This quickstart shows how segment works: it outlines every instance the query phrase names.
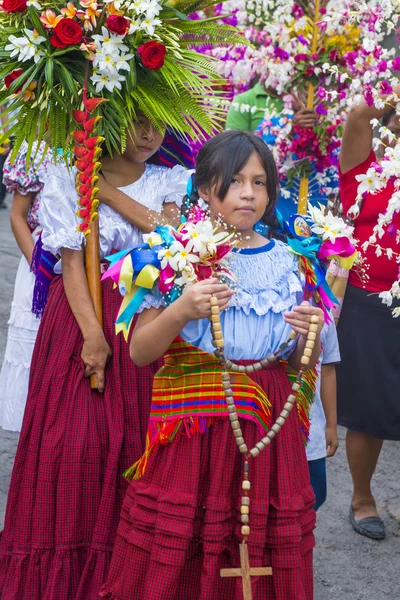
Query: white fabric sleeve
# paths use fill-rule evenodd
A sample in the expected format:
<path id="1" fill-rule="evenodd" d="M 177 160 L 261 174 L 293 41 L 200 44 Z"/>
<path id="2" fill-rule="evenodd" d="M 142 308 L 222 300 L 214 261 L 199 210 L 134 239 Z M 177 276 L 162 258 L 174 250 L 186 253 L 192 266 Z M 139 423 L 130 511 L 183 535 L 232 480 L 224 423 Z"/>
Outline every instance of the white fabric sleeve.
<path id="1" fill-rule="evenodd" d="M 183 199 L 186 193 L 187 180 L 194 171 L 186 169 L 182 166 L 178 165 L 169 170 L 163 191 L 163 202 L 170 203 L 174 202 L 180 209 Z"/>
<path id="2" fill-rule="evenodd" d="M 75 174 L 73 169 L 69 171 L 65 166 L 57 165 L 59 166 L 51 165 L 48 170 L 48 176 L 42 194 L 39 211 L 39 221 L 43 229 L 42 238 L 44 248 L 49 251 L 55 254 L 59 252 L 62 248 L 68 248 L 74 250 L 81 250 L 84 242 L 84 235 L 76 229 L 79 224 L 79 220 L 76 214 L 78 207 L 77 203 L 78 197 L 75 187 Z"/>

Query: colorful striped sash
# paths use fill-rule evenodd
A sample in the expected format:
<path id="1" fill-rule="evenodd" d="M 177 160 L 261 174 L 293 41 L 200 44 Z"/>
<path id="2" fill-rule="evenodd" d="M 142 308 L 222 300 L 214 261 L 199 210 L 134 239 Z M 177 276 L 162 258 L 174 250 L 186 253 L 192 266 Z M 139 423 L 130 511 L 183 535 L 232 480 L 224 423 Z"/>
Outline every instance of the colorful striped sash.
<path id="1" fill-rule="evenodd" d="M 152 401 L 145 453 L 139 461 L 124 473 L 124 477 L 139 479 L 144 473 L 149 456 L 161 444 L 171 443 L 180 430 L 189 437 L 196 433 L 206 432 L 215 418 L 228 417 L 228 414 L 221 377 L 222 366 L 214 355 L 204 352 L 178 338 L 165 355 L 165 365 L 155 374 Z M 230 373 L 231 383 L 238 415 L 242 418 L 254 421 L 262 437 L 268 430 L 271 419 L 271 405 L 263 389 L 244 373 Z"/>

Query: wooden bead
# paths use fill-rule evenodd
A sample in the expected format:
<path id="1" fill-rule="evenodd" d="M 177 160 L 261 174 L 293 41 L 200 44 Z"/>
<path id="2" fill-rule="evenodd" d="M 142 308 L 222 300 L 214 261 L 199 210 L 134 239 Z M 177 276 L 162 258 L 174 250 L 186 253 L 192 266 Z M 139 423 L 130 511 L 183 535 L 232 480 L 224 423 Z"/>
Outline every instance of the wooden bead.
<path id="1" fill-rule="evenodd" d="M 292 330 L 289 336 L 290 339 L 292 340 L 296 339 L 297 335 L 297 333 L 293 330 Z"/>
<path id="2" fill-rule="evenodd" d="M 271 439 L 267 436 L 266 436 L 261 440 L 264 445 L 266 446 L 270 444 L 271 443 Z"/>
<path id="3" fill-rule="evenodd" d="M 247 454 L 248 450 L 248 448 L 246 444 L 245 443 L 243 444 L 239 446 L 238 445 L 239 452 L 243 454 Z"/>
<path id="4" fill-rule="evenodd" d="M 303 365 L 307 366 L 310 362 L 310 358 L 306 356 L 302 356 L 300 362 Z"/>
<path id="5" fill-rule="evenodd" d="M 241 522 L 245 525 L 247 525 L 249 522 L 249 516 L 245 514 L 241 514 Z"/>
<path id="6" fill-rule="evenodd" d="M 292 394 L 290 394 L 287 399 L 287 402 L 291 404 L 295 404 L 293 403 L 296 402 L 296 396 Z"/>
<path id="7" fill-rule="evenodd" d="M 275 430 L 274 432 L 271 428 L 267 434 L 267 436 L 270 440 L 274 439 L 274 438 L 276 435 Z"/>
<path id="8" fill-rule="evenodd" d="M 233 393 L 232 389 L 229 388 L 224 390 L 226 399 L 231 398 L 233 397 Z"/>
<path id="9" fill-rule="evenodd" d="M 220 322 L 215 322 L 217 323 L 213 323 L 213 331 L 216 332 L 220 331 L 222 330 L 222 326 Z"/>
<path id="10" fill-rule="evenodd" d="M 224 347 L 224 343 L 223 339 L 219 339 L 221 340 L 215 340 L 215 346 L 218 348 L 222 348 Z"/>
<path id="11" fill-rule="evenodd" d="M 236 413 L 236 408 L 234 402 L 233 403 L 227 406 L 227 408 L 228 412 L 232 414 L 235 413 Z"/>
<path id="12" fill-rule="evenodd" d="M 272 424 L 271 430 L 275 432 L 275 434 L 278 434 L 280 432 L 281 426 L 276 423 L 273 426 Z"/>
<path id="13" fill-rule="evenodd" d="M 269 364 L 271 364 L 275 362 L 276 360 L 276 356 L 273 354 L 271 354 L 267 356 L 267 360 Z"/>
<path id="14" fill-rule="evenodd" d="M 289 410 L 284 408 L 281 412 L 280 415 L 282 417 L 286 420 L 288 418 L 289 414 Z"/>
<path id="15" fill-rule="evenodd" d="M 243 496 L 241 499 L 241 504 L 247 506 L 251 505 L 250 504 L 250 498 L 247 496 Z"/>
<path id="16" fill-rule="evenodd" d="M 318 324 L 319 320 L 318 316 L 316 315 L 311 315 L 311 316 L 310 320 L 311 324 Z"/>
<path id="17" fill-rule="evenodd" d="M 232 396 L 228 396 L 225 392 L 226 400 L 226 404 L 229 406 L 234 405 L 234 400 Z"/>
<path id="18" fill-rule="evenodd" d="M 231 370 L 232 366 L 232 362 L 228 359 L 225 364 L 226 364 L 226 368 L 229 370 Z"/>
<path id="19" fill-rule="evenodd" d="M 254 371 L 254 366 L 252 365 L 246 365 L 246 372 L 249 373 L 253 373 Z"/>
<path id="20" fill-rule="evenodd" d="M 247 537 L 250 535 L 250 527 L 247 525 L 243 525 L 241 528 L 241 532 L 242 536 Z"/>
<path id="21" fill-rule="evenodd" d="M 262 365 L 261 362 L 257 362 L 253 364 L 254 370 L 257 371 L 262 369 Z"/>
<path id="22" fill-rule="evenodd" d="M 315 341 L 317 336 L 316 333 L 312 332 L 309 332 L 307 336 L 307 339 L 311 341 Z"/>
<path id="23" fill-rule="evenodd" d="M 241 373 L 245 373 L 246 371 L 246 367 L 243 365 L 238 365 L 238 372 Z"/>
<path id="24" fill-rule="evenodd" d="M 292 411 L 293 405 L 293 404 L 289 402 L 286 402 L 283 408 L 285 408 L 283 409 L 290 413 L 291 409 Z"/>
<path id="25" fill-rule="evenodd" d="M 230 413 L 229 416 L 230 421 L 238 421 L 238 416 L 236 412 L 232 412 L 234 413 Z"/>
<path id="26" fill-rule="evenodd" d="M 292 385 L 292 391 L 297 392 L 298 392 L 300 388 L 300 384 L 296 382 L 295 381 Z"/>
<path id="27" fill-rule="evenodd" d="M 240 445 L 244 444 L 244 438 L 242 437 L 237 437 L 236 439 L 236 443 L 238 446 L 242 446 Z"/>
<path id="28" fill-rule="evenodd" d="M 231 426 L 233 430 L 237 430 L 240 429 L 240 424 L 238 420 L 237 421 L 233 421 L 231 422 Z"/>
<path id="29" fill-rule="evenodd" d="M 250 481 L 246 480 L 243 480 L 242 483 L 242 489 L 245 490 L 249 491 L 251 488 L 251 486 Z"/>
<path id="30" fill-rule="evenodd" d="M 310 324 L 309 328 L 309 332 L 313 333 L 317 333 L 318 331 L 318 325 L 314 324 Z"/>
<path id="31" fill-rule="evenodd" d="M 304 348 L 303 355 L 309 357 L 311 357 L 313 353 L 313 350 L 309 348 Z"/>
<path id="32" fill-rule="evenodd" d="M 265 444 L 261 441 L 257 443 L 255 447 L 261 452 L 262 451 L 265 449 Z"/>
<path id="33" fill-rule="evenodd" d="M 285 423 L 285 419 L 282 415 L 282 414 L 277 418 L 276 423 L 281 427 L 283 427 Z"/>
<path id="34" fill-rule="evenodd" d="M 249 506 L 242 505 L 240 508 L 241 515 L 242 514 L 249 514 Z"/>
<path id="35" fill-rule="evenodd" d="M 255 447 L 250 450 L 250 453 L 253 458 L 257 457 L 260 453 L 260 451 Z"/>
<path id="36" fill-rule="evenodd" d="M 213 295 L 210 299 L 210 304 L 212 307 L 217 306 L 218 306 L 218 298 L 214 296 Z"/>
<path id="37" fill-rule="evenodd" d="M 305 344 L 305 348 L 314 349 L 315 345 L 315 342 L 311 340 L 307 340 Z"/>
<path id="38" fill-rule="evenodd" d="M 221 374 L 221 379 L 224 381 L 228 381 L 230 380 L 230 376 L 228 372 L 224 371 Z"/>
<path id="39" fill-rule="evenodd" d="M 217 340 L 221 340 L 223 339 L 223 335 L 222 331 L 218 331 L 214 332 L 214 339 Z"/>
<path id="40" fill-rule="evenodd" d="M 219 315 L 213 314 L 211 314 L 211 322 L 214 323 L 220 323 L 220 319 Z"/>
<path id="41" fill-rule="evenodd" d="M 240 428 L 238 429 L 236 429 L 233 431 L 235 438 L 242 437 L 243 433 L 242 435 L 242 432 Z"/>
<path id="42" fill-rule="evenodd" d="M 223 379 L 222 377 L 222 385 L 224 389 L 225 390 L 230 389 L 231 384 L 230 383 L 230 379 L 228 374 L 228 379 Z"/>

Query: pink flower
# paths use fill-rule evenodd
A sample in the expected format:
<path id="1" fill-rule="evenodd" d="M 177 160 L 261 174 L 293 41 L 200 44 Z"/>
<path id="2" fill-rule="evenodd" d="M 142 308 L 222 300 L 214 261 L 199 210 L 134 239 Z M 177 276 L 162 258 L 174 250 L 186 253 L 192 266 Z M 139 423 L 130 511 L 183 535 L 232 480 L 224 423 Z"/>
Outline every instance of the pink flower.
<path id="1" fill-rule="evenodd" d="M 325 89 L 320 86 L 319 85 L 317 92 L 318 97 L 323 100 L 324 99 L 325 99 L 327 95 Z"/>
<path id="2" fill-rule="evenodd" d="M 388 95 L 392 93 L 393 91 L 393 89 L 391 85 L 385 80 L 381 82 L 380 88 L 382 95 Z"/>
<path id="3" fill-rule="evenodd" d="M 399 71 L 400 71 L 400 57 L 396 57 L 392 62 L 392 70 Z"/>

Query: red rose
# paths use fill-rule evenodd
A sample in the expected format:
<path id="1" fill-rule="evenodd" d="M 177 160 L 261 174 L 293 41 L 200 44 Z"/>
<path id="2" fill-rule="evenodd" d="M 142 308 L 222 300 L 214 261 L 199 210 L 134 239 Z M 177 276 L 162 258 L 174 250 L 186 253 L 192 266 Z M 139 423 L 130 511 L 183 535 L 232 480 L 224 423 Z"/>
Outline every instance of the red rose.
<path id="1" fill-rule="evenodd" d="M 118 35 L 125 35 L 129 24 L 128 20 L 122 16 L 114 15 L 109 15 L 106 21 L 106 25 L 109 31 Z"/>
<path id="2" fill-rule="evenodd" d="M 7 89 L 11 86 L 14 81 L 19 78 L 23 71 L 22 69 L 17 69 L 5 77 L 5 84 Z M 18 93 L 22 90 L 22 85 L 17 89 L 16 89 L 14 93 Z"/>
<path id="3" fill-rule="evenodd" d="M 141 55 L 142 62 L 145 67 L 151 70 L 157 70 L 161 68 L 164 64 L 164 59 L 166 52 L 166 47 L 161 43 L 157 41 L 149 41 L 144 44 L 138 48 L 137 52 Z"/>
<path id="4" fill-rule="evenodd" d="M 26 10 L 27 4 L 26 0 L 3 0 L 3 2 L 2 7 L 5 12 L 10 13 L 21 13 L 25 11 Z"/>
<path id="5" fill-rule="evenodd" d="M 57 48 L 64 48 L 81 43 L 83 39 L 83 35 L 81 26 L 76 22 L 69 18 L 64 18 L 59 21 L 55 28 L 53 30 L 53 34 L 50 38 L 50 41 L 53 46 Z"/>

